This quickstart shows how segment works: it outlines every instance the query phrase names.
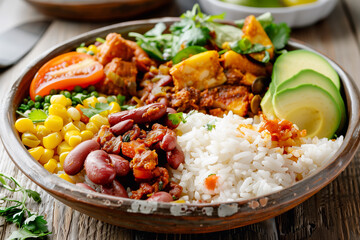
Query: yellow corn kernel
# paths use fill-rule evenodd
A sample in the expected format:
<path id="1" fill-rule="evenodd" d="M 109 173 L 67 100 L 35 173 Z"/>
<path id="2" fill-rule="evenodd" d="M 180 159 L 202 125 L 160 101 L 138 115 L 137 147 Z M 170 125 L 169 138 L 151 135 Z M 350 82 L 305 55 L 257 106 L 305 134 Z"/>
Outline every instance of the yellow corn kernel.
<path id="1" fill-rule="evenodd" d="M 75 181 L 68 175 L 64 173 L 62 174 L 60 174 L 59 177 L 71 183 L 75 184 Z"/>
<path id="2" fill-rule="evenodd" d="M 50 103 L 53 104 L 59 104 L 65 106 L 67 105 L 67 99 L 64 95 L 60 94 L 59 95 L 55 95 L 51 96 Z"/>
<path id="3" fill-rule="evenodd" d="M 64 141 L 58 145 L 57 150 L 57 154 L 59 154 L 60 155 L 59 158 L 59 162 L 60 160 L 61 153 L 62 155 L 62 153 L 71 151 L 74 148 L 72 147 L 65 141 Z"/>
<path id="4" fill-rule="evenodd" d="M 83 103 L 84 107 L 88 108 L 90 106 L 95 107 L 95 105 L 98 101 L 98 99 L 94 96 L 87 98 L 84 100 L 83 99 Z"/>
<path id="5" fill-rule="evenodd" d="M 88 47 L 88 51 L 92 51 L 95 55 L 96 54 L 98 50 L 96 46 L 95 45 L 91 45 L 89 46 Z"/>
<path id="6" fill-rule="evenodd" d="M 26 133 L 23 133 L 21 139 L 22 139 L 22 143 L 26 146 L 32 148 L 37 147 L 40 143 L 41 141 L 33 134 L 28 132 L 24 132 Z"/>
<path id="7" fill-rule="evenodd" d="M 86 130 L 88 130 L 94 133 L 95 135 L 99 130 L 99 128 L 92 122 L 90 122 L 86 124 Z"/>
<path id="8" fill-rule="evenodd" d="M 80 137 L 81 135 L 82 141 L 83 141 L 91 139 L 94 135 L 95 134 L 91 131 L 89 130 L 85 130 L 80 132 Z"/>
<path id="9" fill-rule="evenodd" d="M 68 117 L 67 116 L 67 114 L 66 107 L 63 105 L 55 103 L 56 104 L 51 104 L 49 108 L 49 115 L 54 115 L 64 118 Z"/>
<path id="10" fill-rule="evenodd" d="M 73 124 L 81 131 L 86 130 L 86 126 L 85 123 L 84 123 L 81 121 L 74 121 Z"/>
<path id="11" fill-rule="evenodd" d="M 38 139 L 42 139 L 45 135 L 46 136 L 51 133 L 51 130 L 46 127 L 46 126 L 38 124 L 37 126 L 36 124 L 35 133 L 38 138 Z"/>
<path id="12" fill-rule="evenodd" d="M 116 102 L 112 102 L 109 104 L 111 108 L 109 111 L 109 114 L 119 112 L 121 110 L 120 105 Z"/>
<path id="13" fill-rule="evenodd" d="M 177 200 L 172 202 L 173 203 L 186 203 L 186 201 L 181 199 Z"/>
<path id="14" fill-rule="evenodd" d="M 106 97 L 102 96 L 101 96 L 97 98 L 98 102 L 105 103 L 107 103 L 107 101 Z"/>
<path id="15" fill-rule="evenodd" d="M 55 171 L 57 172 L 62 171 L 63 171 L 63 167 L 58 161 L 57 166 Z"/>
<path id="16" fill-rule="evenodd" d="M 70 98 L 66 98 L 67 104 L 66 102 L 66 106 L 71 106 L 72 104 L 72 100 Z"/>
<path id="17" fill-rule="evenodd" d="M 62 129 L 63 125 L 63 119 L 60 117 L 55 115 L 51 115 L 47 117 L 44 123 L 44 126 L 54 132 L 60 131 Z"/>
<path id="18" fill-rule="evenodd" d="M 100 115 L 107 118 L 109 114 L 109 111 L 107 110 L 103 111 L 98 115 Z"/>
<path id="19" fill-rule="evenodd" d="M 59 161 L 62 167 L 64 164 L 65 158 L 66 158 L 69 153 L 70 152 L 62 152 L 59 156 Z"/>
<path id="20" fill-rule="evenodd" d="M 38 161 L 41 158 L 44 153 L 44 148 L 40 146 L 38 147 L 32 148 L 28 150 L 28 151 L 34 159 Z"/>
<path id="21" fill-rule="evenodd" d="M 44 168 L 51 173 L 55 173 L 54 172 L 57 167 L 57 160 L 52 158 L 45 164 L 44 163 Z"/>
<path id="22" fill-rule="evenodd" d="M 34 132 L 35 130 L 34 126 L 33 121 L 27 118 L 19 118 L 15 123 L 15 127 L 17 130 L 18 131 L 22 133 L 25 132 Z"/>
<path id="23" fill-rule="evenodd" d="M 54 150 L 50 149 L 44 149 L 44 151 L 42 155 L 38 161 L 43 165 L 48 162 L 52 157 L 53 159 L 54 154 Z"/>
<path id="24" fill-rule="evenodd" d="M 73 130 L 71 131 L 66 132 L 65 137 L 64 137 L 66 142 L 72 147 L 74 147 L 79 144 L 82 140 L 81 136 L 80 135 L 80 131 Z"/>
<path id="25" fill-rule="evenodd" d="M 61 132 L 64 137 L 66 133 L 66 132 L 76 130 L 74 131 L 79 131 L 80 133 L 80 129 L 79 128 L 75 126 L 73 122 L 67 124 L 62 128 Z"/>
<path id="26" fill-rule="evenodd" d="M 88 121 L 93 123 L 99 128 L 103 125 L 109 125 L 109 122 L 107 118 L 102 116 L 98 114 L 97 114 L 93 116 L 89 119 L 90 120 Z"/>
<path id="27" fill-rule="evenodd" d="M 50 134 L 49 135 L 44 137 L 43 140 L 43 146 L 48 149 L 53 149 L 59 145 L 62 141 L 62 136 L 59 132 L 55 132 Z"/>
<path id="28" fill-rule="evenodd" d="M 72 120 L 77 121 L 79 121 L 81 117 L 81 113 L 75 108 L 73 107 L 71 107 L 67 109 L 68 116 L 70 116 Z"/>

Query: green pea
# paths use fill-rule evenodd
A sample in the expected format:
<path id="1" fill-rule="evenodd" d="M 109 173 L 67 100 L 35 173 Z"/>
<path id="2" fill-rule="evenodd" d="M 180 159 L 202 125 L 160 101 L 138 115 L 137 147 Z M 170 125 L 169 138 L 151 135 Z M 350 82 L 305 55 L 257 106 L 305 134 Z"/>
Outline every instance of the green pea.
<path id="1" fill-rule="evenodd" d="M 43 101 L 43 97 L 39 95 L 36 95 L 35 97 L 35 101 L 38 102 L 42 102 Z"/>
<path id="2" fill-rule="evenodd" d="M 46 95 L 48 96 L 44 96 L 46 97 L 44 99 L 45 103 L 50 103 L 51 95 Z"/>
<path id="3" fill-rule="evenodd" d="M 92 91 L 90 94 L 90 96 L 93 96 L 97 98 L 98 96 L 99 98 L 99 93 L 96 91 Z"/>
<path id="4" fill-rule="evenodd" d="M 29 100 L 25 98 L 24 100 L 23 98 L 23 103 L 26 104 L 27 104 Z"/>
<path id="5" fill-rule="evenodd" d="M 93 85 L 89 86 L 87 89 L 89 93 L 90 91 L 90 93 L 96 90 L 95 86 L 91 86 Z"/>
<path id="6" fill-rule="evenodd" d="M 77 104 L 77 102 L 73 100 L 72 102 L 72 106 L 76 106 Z"/>
<path id="7" fill-rule="evenodd" d="M 44 109 L 47 108 L 49 108 L 51 104 L 49 103 L 44 103 Z"/>
<path id="8" fill-rule="evenodd" d="M 33 107 L 35 103 L 34 102 L 33 100 L 29 100 L 27 105 L 31 108 L 32 107 Z"/>
<path id="9" fill-rule="evenodd" d="M 82 93 L 82 94 L 87 95 L 88 93 L 88 91 L 87 90 L 83 90 Z"/>
<path id="10" fill-rule="evenodd" d="M 77 93 L 78 92 L 71 92 L 71 96 L 75 96 Z"/>
<path id="11" fill-rule="evenodd" d="M 71 93 L 68 91 L 64 91 L 63 95 L 67 98 L 71 98 Z"/>
<path id="12" fill-rule="evenodd" d="M 41 107 L 44 108 L 44 106 L 45 102 L 41 102 Z"/>
<path id="13" fill-rule="evenodd" d="M 82 92 L 83 91 L 82 87 L 78 86 L 75 86 L 74 91 L 78 93 Z"/>
<path id="14" fill-rule="evenodd" d="M 34 106 L 36 109 L 40 109 L 41 105 L 41 103 L 39 102 L 35 102 Z"/>

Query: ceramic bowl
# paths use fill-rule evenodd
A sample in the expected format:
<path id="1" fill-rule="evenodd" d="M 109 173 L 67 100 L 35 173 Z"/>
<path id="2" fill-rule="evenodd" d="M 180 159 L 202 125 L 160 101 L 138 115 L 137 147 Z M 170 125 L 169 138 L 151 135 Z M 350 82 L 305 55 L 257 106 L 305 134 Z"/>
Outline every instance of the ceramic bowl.
<path id="1" fill-rule="evenodd" d="M 201 6 L 204 11 L 210 14 L 219 14 L 225 12 L 226 14 L 226 19 L 231 20 L 235 20 L 242 19 L 251 14 L 257 16 L 267 12 L 271 12 L 276 22 L 285 22 L 291 27 L 304 27 L 312 24 L 324 18 L 329 15 L 336 5 L 337 0 L 318 0 L 314 3 L 301 5 L 290 7 L 266 8 L 260 8 L 243 6 L 235 4 L 224 2 L 220 0 L 199 0 Z"/>
<path id="2" fill-rule="evenodd" d="M 43 13 L 50 16 L 72 20 L 83 21 L 105 21 L 117 19 L 127 19 L 150 11 L 171 2 L 173 0 L 97 0 L 25 0 L 30 4 Z"/>
<path id="3" fill-rule="evenodd" d="M 128 228 L 146 231 L 170 233 L 197 233 L 218 231 L 240 227 L 274 217 L 296 206 L 310 197 L 332 181 L 341 173 L 350 162 L 355 153 L 360 141 L 359 110 L 359 92 L 353 81 L 337 64 L 326 58 L 338 73 L 342 81 L 343 95 L 347 105 L 348 123 L 343 144 L 328 165 L 324 167 L 315 174 L 306 178 L 290 187 L 280 191 L 263 196 L 245 200 L 212 204 L 189 204 L 148 202 L 143 200 L 134 200 L 105 195 L 80 188 L 48 172 L 35 160 L 31 156 L 21 142 L 19 135 L 13 126 L 17 116 L 15 112 L 21 101 L 28 93 L 30 82 L 39 68 L 47 61 L 62 53 L 73 50 L 83 42 L 90 44 L 98 37 L 105 37 L 108 33 L 117 32 L 126 37 L 128 32 L 133 31 L 143 33 L 152 28 L 157 22 L 163 22 L 168 25 L 172 24 L 178 18 L 165 18 L 122 23 L 110 26 L 86 33 L 57 46 L 41 55 L 26 68 L 9 91 L 2 108 L 0 131 L 3 143 L 12 160 L 24 174 L 54 197 L 69 206 L 83 213 L 106 222 Z M 307 49 L 314 51 L 305 45 L 295 41 L 289 41 L 288 49 Z"/>

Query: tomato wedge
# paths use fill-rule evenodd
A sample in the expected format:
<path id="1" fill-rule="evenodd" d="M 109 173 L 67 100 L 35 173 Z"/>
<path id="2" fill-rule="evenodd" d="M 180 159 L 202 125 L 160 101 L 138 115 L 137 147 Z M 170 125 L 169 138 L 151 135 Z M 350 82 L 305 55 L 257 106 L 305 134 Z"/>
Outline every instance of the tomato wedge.
<path id="1" fill-rule="evenodd" d="M 91 56 L 85 53 L 69 52 L 56 57 L 44 64 L 39 70 L 32 81 L 30 88 L 30 97 L 34 100 L 36 95 L 44 96 L 49 94 L 51 89 L 72 90 L 77 86 L 86 87 L 101 81 L 104 77 L 103 65 L 98 62 Z"/>

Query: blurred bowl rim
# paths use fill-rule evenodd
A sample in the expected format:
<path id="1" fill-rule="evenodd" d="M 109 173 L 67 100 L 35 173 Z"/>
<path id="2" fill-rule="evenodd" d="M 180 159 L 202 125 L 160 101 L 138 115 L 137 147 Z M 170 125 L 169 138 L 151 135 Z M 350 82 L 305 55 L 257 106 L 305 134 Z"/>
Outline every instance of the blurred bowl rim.
<path id="1" fill-rule="evenodd" d="M 338 0 L 317 0 L 316 2 L 287 7 L 270 7 L 266 8 L 262 7 L 253 7 L 245 6 L 233 3 L 226 2 L 219 0 L 201 0 L 203 1 L 207 1 L 212 3 L 217 6 L 220 6 L 226 8 L 230 8 L 236 11 L 241 11 L 252 12 L 256 14 L 267 12 L 270 12 L 275 14 L 280 13 L 285 13 L 283 12 L 289 13 L 301 11 L 304 11 L 316 8 L 319 8 L 326 4 L 333 2 L 335 2 Z"/>
<path id="2" fill-rule="evenodd" d="M 89 191 L 78 187 L 50 173 L 30 155 L 22 143 L 19 135 L 14 126 L 16 115 L 16 97 L 20 95 L 21 91 L 26 92 L 20 86 L 25 84 L 24 79 L 34 76 L 39 67 L 52 58 L 77 46 L 83 42 L 92 42 L 98 37 L 103 37 L 112 32 L 127 32 L 158 23 L 163 22 L 169 25 L 180 18 L 167 17 L 162 18 L 124 22 L 93 30 L 77 36 L 59 44 L 48 50 L 35 59 L 25 68 L 9 90 L 1 109 L 1 119 L 4 123 L 0 125 L 0 133 L 2 142 L 11 159 L 23 173 L 39 186 L 52 195 L 62 201 L 75 202 L 89 206 L 115 209 L 129 213 L 142 214 L 151 214 L 155 216 L 195 217 L 199 216 L 208 217 L 204 210 L 209 207 L 216 210 L 211 217 L 218 217 L 223 218 L 247 215 L 247 216 L 264 214 L 261 220 L 276 216 L 294 207 L 309 198 L 336 178 L 346 167 L 350 162 L 355 154 L 360 142 L 359 90 L 350 77 L 338 64 L 306 45 L 292 39 L 287 46 L 294 48 L 300 48 L 309 50 L 324 56 L 339 74 L 346 97 L 349 123 L 343 143 L 330 162 L 313 174 L 285 189 L 265 195 L 249 199 L 215 203 L 158 203 L 122 198 Z M 154 207 L 152 212 L 132 212 L 134 205 Z M 236 211 L 220 216 L 219 210 L 224 209 L 228 210 L 236 207 Z M 178 207 L 184 207 L 186 211 L 182 212 Z M 261 221 L 253 220 L 247 224 Z M 174 205 L 178 211 L 174 212 Z M 223 21 L 228 24 L 231 21 Z"/>

